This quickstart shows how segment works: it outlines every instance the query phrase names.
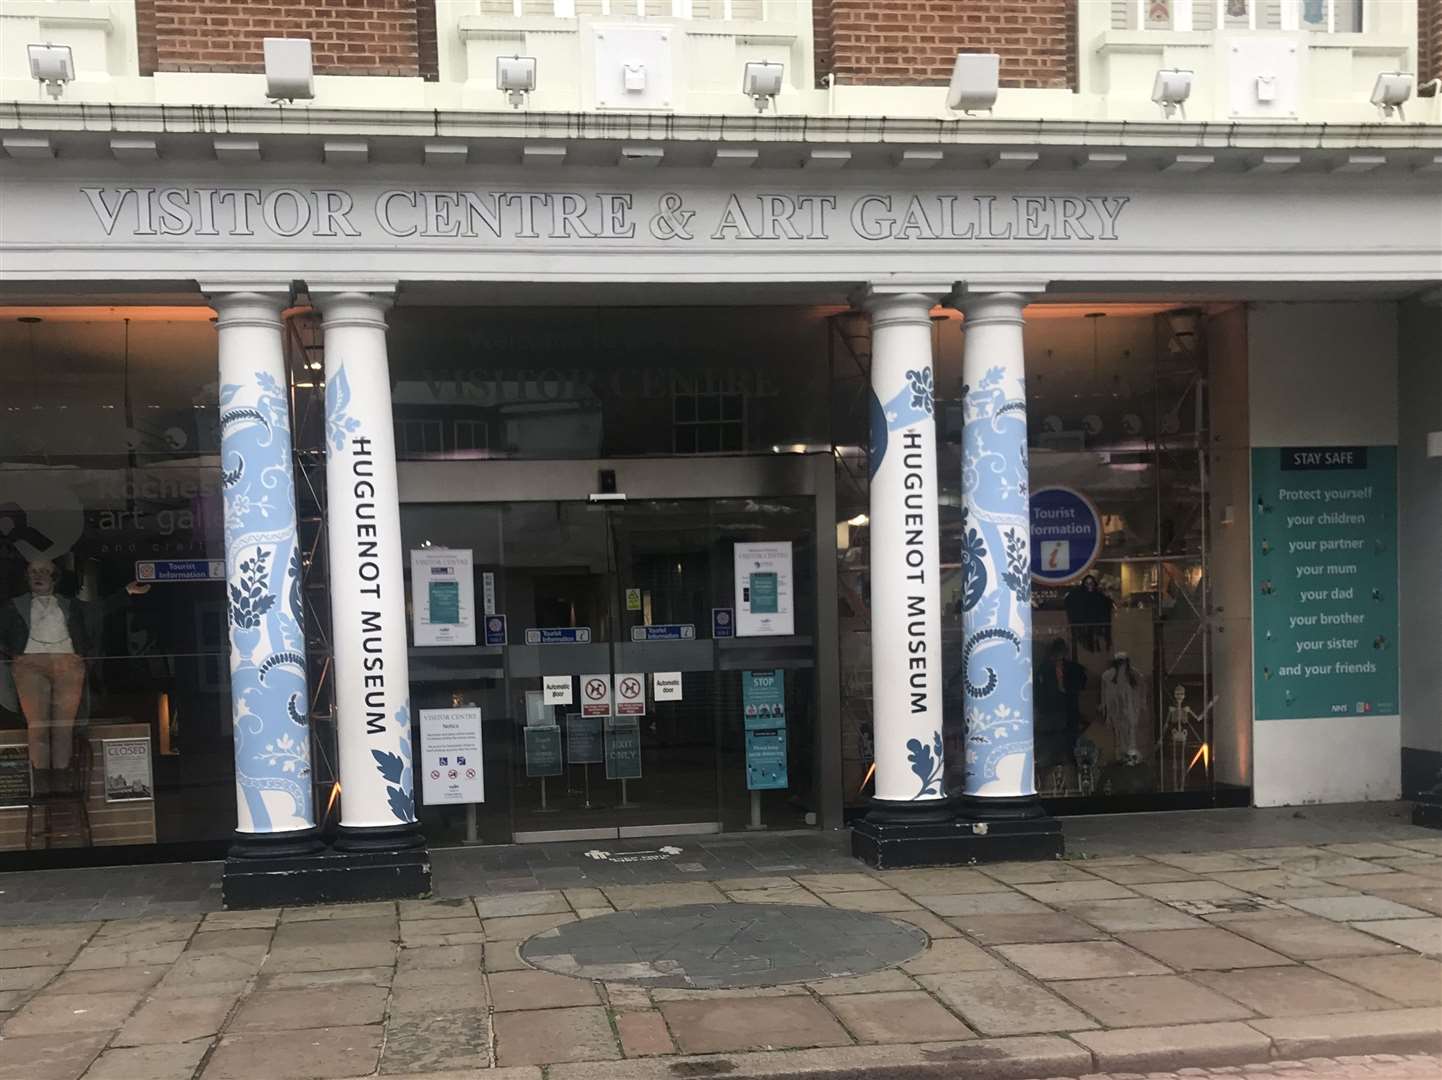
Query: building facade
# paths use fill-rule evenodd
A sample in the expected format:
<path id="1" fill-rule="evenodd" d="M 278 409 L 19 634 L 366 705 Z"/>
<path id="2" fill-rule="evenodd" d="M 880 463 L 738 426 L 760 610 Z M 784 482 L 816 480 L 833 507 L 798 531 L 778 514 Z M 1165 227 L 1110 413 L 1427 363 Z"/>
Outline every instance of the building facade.
<path id="1" fill-rule="evenodd" d="M 761 828 L 838 828 L 869 807 L 905 814 L 1042 803 L 1050 813 L 1387 799 L 1432 786 L 1442 765 L 1438 523 L 1442 503 L 1442 104 L 1437 0 L 1152 0 L 862 4 L 831 0 L 342 0 L 321 4 L 63 0 L 0 9 L 0 341 L 1 847 L 16 866 L 215 854 L 237 837 L 253 853 L 374 852 L 450 843 L 636 837 Z M 314 98 L 267 102 L 263 39 L 310 40 Z M 994 109 L 949 111 L 946 88 L 958 51 L 1000 58 Z M 55 95 L 27 74 L 24 43 L 69 45 L 75 74 Z M 1191 72 L 1186 111 L 1167 116 L 1151 94 L 1158 71 Z M 535 58 L 535 88 L 511 101 L 496 72 L 506 57 Z M 741 87 L 746 63 L 782 64 L 780 92 L 755 102 Z M 1369 101 L 1378 75 L 1413 77 L 1401 116 Z"/>

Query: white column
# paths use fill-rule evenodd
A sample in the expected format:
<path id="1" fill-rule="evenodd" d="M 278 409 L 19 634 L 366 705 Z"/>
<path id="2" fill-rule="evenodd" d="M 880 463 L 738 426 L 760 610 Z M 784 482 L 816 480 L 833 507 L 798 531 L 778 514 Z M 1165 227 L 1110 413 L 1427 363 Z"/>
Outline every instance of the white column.
<path id="1" fill-rule="evenodd" d="M 1018 291 L 981 292 L 970 290 L 961 303 L 964 313 L 962 497 L 963 513 L 963 633 L 964 711 L 966 726 L 965 794 L 977 800 L 998 800 L 997 807 L 1031 803 L 1035 795 L 1034 774 L 1030 528 L 1023 315 L 1026 297 Z"/>
<path id="2" fill-rule="evenodd" d="M 336 847 L 393 846 L 399 836 L 412 836 L 415 819 L 407 645 L 399 511 L 385 315 L 390 302 L 388 294 L 372 292 L 312 293 L 323 315 L 326 392 L 327 484 L 327 526 L 341 796 L 341 834 Z"/>
<path id="3" fill-rule="evenodd" d="M 289 405 L 283 349 L 281 312 L 289 294 L 218 290 L 210 296 L 217 318 L 220 383 L 221 457 L 238 834 L 256 840 L 314 828 L 305 637 L 300 592 L 301 555 L 298 538 Z"/>
<path id="4" fill-rule="evenodd" d="M 940 569 L 931 310 L 945 289 L 884 292 L 874 287 L 865 299 L 872 330 L 870 488 L 870 583 L 876 797 L 880 803 L 936 803 L 944 799 L 943 686 L 940 628 Z"/>

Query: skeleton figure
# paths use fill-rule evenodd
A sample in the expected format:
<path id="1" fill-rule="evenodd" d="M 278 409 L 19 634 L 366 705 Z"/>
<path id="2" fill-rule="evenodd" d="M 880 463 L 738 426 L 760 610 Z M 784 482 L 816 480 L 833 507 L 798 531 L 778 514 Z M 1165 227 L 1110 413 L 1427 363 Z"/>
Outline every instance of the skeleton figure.
<path id="1" fill-rule="evenodd" d="M 1102 674 L 1102 689 L 1101 700 L 1102 710 L 1112 733 L 1117 759 L 1129 765 L 1140 763 L 1141 755 L 1137 742 L 1142 703 L 1141 680 L 1133 669 L 1127 652 L 1116 652 L 1112 662 Z"/>
<path id="2" fill-rule="evenodd" d="M 1186 756 L 1191 742 L 1201 743 L 1200 723 L 1201 719 L 1186 703 L 1186 688 L 1179 683 L 1173 690 L 1173 705 L 1169 708 L 1163 730 L 1172 778 L 1172 790 L 1182 790 L 1185 782 Z"/>
<path id="3" fill-rule="evenodd" d="M 1077 741 L 1074 748 L 1074 756 L 1076 761 L 1080 794 L 1084 796 L 1093 795 L 1096 787 L 1096 769 L 1100 759 L 1100 752 L 1095 742 L 1083 734 Z"/>

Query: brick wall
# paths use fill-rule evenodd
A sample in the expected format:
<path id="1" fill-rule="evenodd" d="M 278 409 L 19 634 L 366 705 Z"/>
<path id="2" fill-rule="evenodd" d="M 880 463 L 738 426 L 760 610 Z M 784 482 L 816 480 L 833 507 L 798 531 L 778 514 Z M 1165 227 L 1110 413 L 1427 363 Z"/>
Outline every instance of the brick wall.
<path id="1" fill-rule="evenodd" d="M 1417 66 L 1419 83 L 1442 77 L 1442 0 L 1419 0 L 1418 62 Z"/>
<path id="2" fill-rule="evenodd" d="M 1076 88 L 1076 0 L 846 0 L 820 0 L 815 5 L 818 82 L 830 72 L 841 85 L 946 84 L 958 51 L 999 53 L 1002 87 Z"/>
<path id="3" fill-rule="evenodd" d="M 269 37 L 309 37 L 312 41 L 316 74 L 435 76 L 436 50 L 433 0 L 310 0 L 304 3 L 279 0 L 137 0 L 141 72 L 257 72 L 263 70 L 262 38 Z"/>

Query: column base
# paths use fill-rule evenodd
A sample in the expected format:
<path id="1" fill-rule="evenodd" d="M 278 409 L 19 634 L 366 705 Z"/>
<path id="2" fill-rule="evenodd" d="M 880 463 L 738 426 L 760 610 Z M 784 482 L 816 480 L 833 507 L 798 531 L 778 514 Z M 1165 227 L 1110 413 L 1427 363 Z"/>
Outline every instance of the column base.
<path id="1" fill-rule="evenodd" d="M 431 869 L 428 851 L 423 847 L 398 850 L 355 852 L 324 850 L 312 854 L 264 858 L 231 856 L 226 860 L 222 877 L 222 902 L 227 910 L 331 903 L 429 897 L 431 886 Z"/>
<path id="2" fill-rule="evenodd" d="M 1412 823 L 1418 826 L 1436 829 L 1442 829 L 1442 793 L 1424 792 L 1413 799 Z"/>
<path id="3" fill-rule="evenodd" d="M 418 823 L 412 822 L 392 826 L 358 827 L 341 825 L 337 829 L 333 843 L 336 851 L 343 852 L 377 852 L 406 850 L 425 847 L 425 840 Z"/>
<path id="4" fill-rule="evenodd" d="M 992 822 L 1033 820 L 1046 817 L 1046 813 L 1037 794 L 1023 796 L 1001 797 L 966 795 L 960 798 L 957 806 L 958 814 L 970 821 Z"/>
<path id="5" fill-rule="evenodd" d="M 1024 818 L 981 820 L 963 812 L 947 821 L 924 823 L 893 823 L 872 821 L 870 815 L 852 826 L 852 855 L 872 867 L 882 870 L 934 866 L 957 866 L 1008 861 L 1041 861 L 1061 858 L 1065 848 L 1060 820 L 1043 815 Z"/>
<path id="6" fill-rule="evenodd" d="M 318 826 L 305 829 L 274 833 L 245 833 L 237 831 L 233 834 L 232 843 L 227 853 L 228 860 L 263 859 L 300 856 L 317 853 L 324 850 L 325 845 Z"/>
<path id="7" fill-rule="evenodd" d="M 918 801 L 889 800 L 872 797 L 869 802 L 869 808 L 865 816 L 866 820 L 874 823 L 895 825 L 908 824 L 931 824 L 951 821 L 956 816 L 956 807 L 953 799 L 947 798 Z"/>

